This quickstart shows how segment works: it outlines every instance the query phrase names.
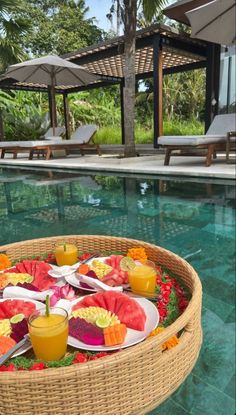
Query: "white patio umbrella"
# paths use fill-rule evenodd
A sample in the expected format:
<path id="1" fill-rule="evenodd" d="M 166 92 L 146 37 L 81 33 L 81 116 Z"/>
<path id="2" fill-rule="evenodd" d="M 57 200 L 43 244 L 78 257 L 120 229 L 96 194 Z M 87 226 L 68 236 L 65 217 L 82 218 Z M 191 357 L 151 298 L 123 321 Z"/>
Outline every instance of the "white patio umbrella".
<path id="1" fill-rule="evenodd" d="M 53 116 L 52 119 L 53 135 L 55 132 L 55 120 L 54 116 L 55 112 L 55 86 L 78 86 L 87 85 L 100 79 L 99 76 L 90 73 L 80 66 L 54 55 L 49 55 L 47 56 L 30 60 L 9 66 L 5 74 L 1 78 L 1 80 L 11 78 L 24 83 L 41 84 L 46 85 L 50 88 L 52 97 L 52 112 Z"/>
<path id="2" fill-rule="evenodd" d="M 197 38 L 216 43 L 224 45 L 231 45 L 236 44 L 236 0 L 214 0 L 205 5 L 199 7 L 187 12 L 186 15 L 190 22 L 191 23 L 192 31 L 191 37 Z"/>

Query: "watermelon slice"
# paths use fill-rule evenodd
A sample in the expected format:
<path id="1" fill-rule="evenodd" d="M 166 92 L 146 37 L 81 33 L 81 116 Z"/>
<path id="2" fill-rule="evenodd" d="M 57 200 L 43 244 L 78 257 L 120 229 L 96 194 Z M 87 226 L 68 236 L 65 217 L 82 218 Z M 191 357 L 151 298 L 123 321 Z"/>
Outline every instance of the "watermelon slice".
<path id="1" fill-rule="evenodd" d="M 51 266 L 48 264 L 44 262 L 35 260 L 22 260 L 24 261 L 18 263 L 12 268 L 4 272 L 26 273 L 31 275 L 35 278 L 34 279 L 32 283 L 35 286 L 41 291 L 47 290 L 48 289 L 54 285 L 55 285 L 55 279 L 50 276 L 49 277 L 48 271 L 51 270 Z"/>
<path id="2" fill-rule="evenodd" d="M 4 301 L 0 303 L 0 309 L 1 315 L 4 314 L 4 318 L 10 318 L 17 314 L 21 314 L 21 313 L 25 315 L 25 317 L 29 317 L 36 309 L 36 308 L 35 304 L 29 301 L 19 300 L 14 299 L 10 300 L 10 299 Z"/>
<path id="3" fill-rule="evenodd" d="M 107 292 L 97 293 L 86 297 L 73 306 L 73 310 L 83 307 L 100 306 L 112 312 L 117 315 L 121 323 L 124 323 L 128 327 L 135 330 L 142 331 L 145 329 L 146 316 L 145 312 L 138 302 L 134 299 L 130 297 L 125 294 L 112 291 L 105 291 Z"/>
<path id="4" fill-rule="evenodd" d="M 20 273 L 26 273 L 26 270 L 23 263 L 19 262 L 21 263 L 17 263 L 16 266 L 16 268 L 19 274 Z"/>
<path id="5" fill-rule="evenodd" d="M 33 275 L 32 272 L 32 261 L 27 260 L 23 260 L 22 263 L 24 265 L 26 272 L 27 273 L 31 275 Z"/>

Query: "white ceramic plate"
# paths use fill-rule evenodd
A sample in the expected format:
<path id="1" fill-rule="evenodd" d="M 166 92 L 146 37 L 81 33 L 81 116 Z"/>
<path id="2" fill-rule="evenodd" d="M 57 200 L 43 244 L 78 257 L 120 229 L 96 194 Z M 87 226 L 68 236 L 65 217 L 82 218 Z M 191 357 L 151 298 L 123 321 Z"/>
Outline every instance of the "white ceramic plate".
<path id="1" fill-rule="evenodd" d="M 86 288 L 82 286 L 81 285 L 79 279 L 76 277 L 75 272 L 74 274 L 70 274 L 70 275 L 65 277 L 66 282 L 73 286 L 73 287 L 78 288 L 85 291 L 90 292 L 95 292 L 97 291 L 93 288 Z"/>
<path id="2" fill-rule="evenodd" d="M 76 339 L 71 336 L 68 337 L 68 344 L 76 348 L 92 351 L 110 351 L 128 347 L 136 344 L 144 340 L 150 333 L 150 332 L 156 328 L 159 322 L 159 314 L 157 308 L 153 303 L 148 300 L 144 298 L 132 298 L 136 301 L 142 306 L 145 312 L 147 317 L 144 331 L 139 331 L 127 328 L 127 333 L 125 341 L 122 345 L 112 346 L 96 346 L 88 345 Z M 83 296 L 79 299 L 77 299 L 72 302 L 72 306 L 78 302 L 82 300 Z"/>
<path id="3" fill-rule="evenodd" d="M 64 277 L 66 281 L 67 282 L 71 285 L 82 290 L 89 292 L 94 292 L 101 291 L 101 289 L 89 288 L 85 288 L 82 286 L 81 285 L 79 280 L 76 276 L 76 272 L 74 273 Z M 99 257 L 93 258 L 87 262 L 88 266 L 93 260 L 98 260 L 102 262 L 105 262 L 106 259 L 111 257 L 108 256 L 106 257 Z M 122 287 L 126 288 L 129 287 L 129 284 L 127 284 Z M 109 288 L 109 285 L 106 286 Z"/>
<path id="4" fill-rule="evenodd" d="M 5 301 L 8 300 L 20 300 L 30 302 L 36 305 L 36 309 L 45 308 L 45 305 L 42 303 L 38 301 L 25 298 L 3 298 L 5 299 L 0 299 L 0 303 Z M 20 348 L 12 357 L 15 357 L 20 355 L 24 353 L 29 350 L 32 347 L 28 342 Z"/>

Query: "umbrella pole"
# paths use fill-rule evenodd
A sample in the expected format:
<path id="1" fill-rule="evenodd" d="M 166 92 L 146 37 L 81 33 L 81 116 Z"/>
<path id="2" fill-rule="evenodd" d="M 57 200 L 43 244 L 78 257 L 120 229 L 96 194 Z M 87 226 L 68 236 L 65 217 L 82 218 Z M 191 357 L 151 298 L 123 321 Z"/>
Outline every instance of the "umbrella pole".
<path id="1" fill-rule="evenodd" d="M 51 90 L 52 108 L 52 120 L 53 136 L 55 136 L 56 118 L 56 110 L 55 93 L 55 79 L 53 70 L 52 68 L 51 77 Z"/>

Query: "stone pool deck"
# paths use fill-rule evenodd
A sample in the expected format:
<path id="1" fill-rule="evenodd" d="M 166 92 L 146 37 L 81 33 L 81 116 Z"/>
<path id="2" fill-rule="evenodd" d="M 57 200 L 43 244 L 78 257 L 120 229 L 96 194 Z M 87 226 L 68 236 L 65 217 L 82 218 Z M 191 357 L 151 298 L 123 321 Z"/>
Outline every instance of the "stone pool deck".
<path id="1" fill-rule="evenodd" d="M 83 170 L 105 172 L 142 173 L 142 174 L 184 176 L 230 179 L 235 179 L 236 171 L 236 167 L 234 163 L 227 164 L 225 154 L 219 154 L 210 167 L 205 167 L 205 157 L 185 156 L 176 156 L 171 157 L 170 166 L 164 166 L 164 155 L 163 151 L 154 149 L 150 146 L 137 146 L 139 157 L 125 159 L 120 156 L 123 151 L 122 146 L 101 146 L 103 155 L 100 157 L 94 154 L 87 154 L 83 156 L 76 154 L 66 156 L 57 156 L 47 161 L 42 158 L 35 158 L 32 160 L 28 160 L 28 154 L 19 154 L 17 159 L 13 159 L 11 154 L 7 154 L 4 159 L 0 159 L 0 166 L 33 167 L 78 170 Z"/>

